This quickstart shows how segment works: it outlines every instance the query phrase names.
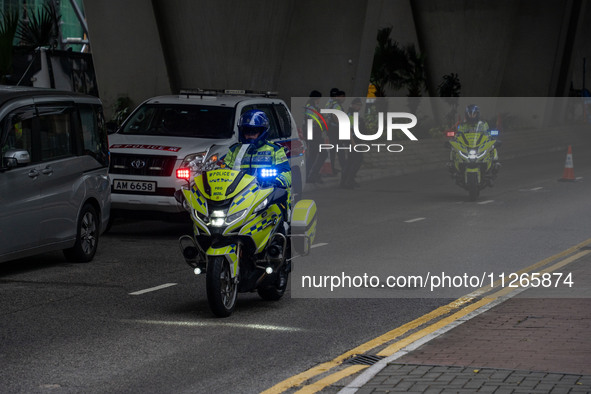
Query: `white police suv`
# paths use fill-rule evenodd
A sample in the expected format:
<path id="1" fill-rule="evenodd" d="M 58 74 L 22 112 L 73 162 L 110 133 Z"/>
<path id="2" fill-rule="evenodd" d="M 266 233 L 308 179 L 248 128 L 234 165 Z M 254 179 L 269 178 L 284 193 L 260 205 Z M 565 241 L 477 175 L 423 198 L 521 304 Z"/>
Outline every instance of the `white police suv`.
<path id="1" fill-rule="evenodd" d="M 294 120 L 285 102 L 265 92 L 198 90 L 169 96 L 160 96 L 149 99 L 138 106 L 115 133 L 109 135 L 111 156 L 110 171 L 112 206 L 112 216 L 138 216 L 146 212 L 150 218 L 161 212 L 166 217 L 173 213 L 185 213 L 184 208 L 174 199 L 174 193 L 196 175 L 190 164 L 195 162 L 214 164 L 226 154 L 229 147 L 238 141 L 238 121 L 243 112 L 253 109 L 264 111 L 268 116 L 270 123 L 269 139 L 286 148 L 292 171 L 292 193 L 296 199 L 301 195 L 305 179 L 304 143 L 300 137 Z"/>

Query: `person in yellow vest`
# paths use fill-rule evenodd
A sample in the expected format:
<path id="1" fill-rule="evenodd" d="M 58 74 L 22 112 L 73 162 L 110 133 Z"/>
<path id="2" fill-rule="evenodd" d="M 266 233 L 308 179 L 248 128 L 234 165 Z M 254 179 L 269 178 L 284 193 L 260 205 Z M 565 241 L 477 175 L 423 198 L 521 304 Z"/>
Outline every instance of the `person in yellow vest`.
<path id="1" fill-rule="evenodd" d="M 312 121 L 313 133 L 312 140 L 308 140 L 307 159 L 307 183 L 324 183 L 320 174 L 321 169 L 326 160 L 328 153 L 319 149 L 320 145 L 325 142 L 327 130 L 325 130 L 314 121 L 320 111 L 320 107 L 319 106 L 322 95 L 319 91 L 314 90 L 310 93 L 310 97 L 304 108 L 304 123 L 302 129 L 307 131 L 307 124 L 309 119 L 314 120 Z"/>
<path id="2" fill-rule="evenodd" d="M 326 109 L 330 109 L 344 111 L 343 105 L 347 94 L 337 88 L 332 88 L 330 92 L 330 97 L 325 106 Z M 336 147 L 340 144 L 339 138 L 339 125 L 336 116 L 332 115 L 327 116 L 328 129 L 327 133 L 330 144 Z M 335 176 L 339 171 L 336 167 L 337 156 L 341 172 L 345 166 L 346 158 L 345 150 L 332 149 L 329 151 L 332 173 Z"/>
<path id="3" fill-rule="evenodd" d="M 457 133 L 478 132 L 488 134 L 490 135 L 490 131 L 488 123 L 485 121 L 480 119 L 480 110 L 478 106 L 474 104 L 471 104 L 466 107 L 464 122 L 460 123 L 457 128 Z M 495 175 L 497 173 L 501 166 L 498 159 L 498 153 L 495 147 L 493 150 L 493 165 L 492 170 Z M 449 167 L 453 169 L 453 157 L 450 157 L 450 161 Z"/>
<path id="4" fill-rule="evenodd" d="M 224 166 L 229 169 L 246 172 L 250 175 L 260 177 L 263 169 L 271 171 L 272 175 L 266 182 L 270 182 L 273 186 L 287 191 L 285 199 L 280 205 L 282 209 L 285 223 L 289 222 L 291 182 L 292 177 L 290 165 L 286 153 L 285 148 L 267 140 L 269 132 L 270 125 L 267 115 L 261 110 L 250 110 L 242 114 L 239 121 L 239 142 L 231 146 L 228 153 L 224 159 Z"/>
<path id="5" fill-rule="evenodd" d="M 352 149 L 347 154 L 344 167 L 341 176 L 340 188 L 349 189 L 360 187 L 355 180 L 356 175 L 360 168 L 363 160 L 362 153 Z M 358 120 L 359 132 L 366 134 L 365 120 L 359 115 L 363 104 L 361 98 L 354 98 L 347 113 L 352 127 L 354 123 L 354 114 L 358 113 Z M 354 145 L 360 143 L 352 130 L 352 144 Z"/>

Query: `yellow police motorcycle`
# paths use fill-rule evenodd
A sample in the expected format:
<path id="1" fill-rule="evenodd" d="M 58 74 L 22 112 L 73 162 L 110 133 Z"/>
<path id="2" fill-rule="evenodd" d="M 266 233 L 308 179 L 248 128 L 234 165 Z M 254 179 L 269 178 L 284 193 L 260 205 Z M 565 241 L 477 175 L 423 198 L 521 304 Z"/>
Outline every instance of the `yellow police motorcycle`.
<path id="1" fill-rule="evenodd" d="M 296 254 L 307 255 L 316 233 L 316 206 L 314 200 L 299 200 L 289 215 L 287 204 L 287 191 L 268 182 L 277 175 L 276 169 L 260 169 L 254 174 L 227 169 L 214 169 L 195 176 L 187 189 L 180 189 L 175 195 L 189 212 L 193 223 L 193 235 L 183 235 L 179 240 L 181 251 L 185 260 L 197 275 L 204 273 L 206 277 L 206 292 L 210 308 L 216 316 L 227 317 L 234 311 L 238 293 L 256 291 L 264 300 L 279 300 L 285 292 L 292 259 Z M 284 225 L 290 215 L 291 227 Z"/>
<path id="2" fill-rule="evenodd" d="M 453 138 L 447 142 L 449 147 L 451 147 L 450 160 L 450 172 L 457 185 L 468 191 L 470 200 L 475 201 L 479 196 L 481 190 L 488 186 L 491 187 L 498 171 L 498 163 L 494 163 L 495 155 L 495 147 L 500 145 L 500 141 L 495 140 L 498 135 L 498 130 L 482 131 L 475 130 L 466 132 L 454 133 Z"/>

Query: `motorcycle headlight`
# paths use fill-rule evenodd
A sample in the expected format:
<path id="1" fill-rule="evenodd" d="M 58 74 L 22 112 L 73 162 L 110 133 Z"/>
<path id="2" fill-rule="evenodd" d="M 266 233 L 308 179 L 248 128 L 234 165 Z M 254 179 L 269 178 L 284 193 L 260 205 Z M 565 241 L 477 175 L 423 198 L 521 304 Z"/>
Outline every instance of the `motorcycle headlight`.
<path id="1" fill-rule="evenodd" d="M 269 201 L 268 198 L 264 198 L 266 199 L 264 200 L 255 208 L 254 213 L 258 213 L 259 212 L 267 207 Z"/>
<path id="2" fill-rule="evenodd" d="M 477 154 L 476 150 L 470 150 L 468 153 L 468 159 L 475 159 L 477 158 Z"/>
<path id="3" fill-rule="evenodd" d="M 224 220 L 223 218 L 213 218 L 211 222 L 211 226 L 216 227 L 221 227 L 223 226 L 225 221 Z"/>
<path id="4" fill-rule="evenodd" d="M 206 224 L 209 223 L 209 218 L 208 216 L 201 213 L 194 209 L 193 210 L 193 215 L 197 218 L 199 219 Z"/>
<path id="5" fill-rule="evenodd" d="M 243 217 L 246 212 L 246 210 L 242 210 L 226 217 L 226 224 L 229 225 L 235 222 L 241 218 Z"/>
<path id="6" fill-rule="evenodd" d="M 210 216 L 211 218 L 210 225 L 214 227 L 222 227 L 225 223 L 226 215 L 226 211 L 220 210 L 215 210 L 211 212 Z"/>

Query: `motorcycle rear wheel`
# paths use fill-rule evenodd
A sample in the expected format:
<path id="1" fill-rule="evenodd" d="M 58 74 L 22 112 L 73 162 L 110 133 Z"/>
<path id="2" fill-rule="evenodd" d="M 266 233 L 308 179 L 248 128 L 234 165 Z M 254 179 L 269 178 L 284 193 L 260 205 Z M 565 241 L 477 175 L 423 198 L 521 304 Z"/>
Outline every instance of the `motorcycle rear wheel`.
<path id="1" fill-rule="evenodd" d="M 208 261 L 206 275 L 206 289 L 209 307 L 214 314 L 219 317 L 227 317 L 231 315 L 235 308 L 237 298 L 238 288 L 237 284 L 231 276 L 230 265 L 224 256 L 217 256 Z"/>

